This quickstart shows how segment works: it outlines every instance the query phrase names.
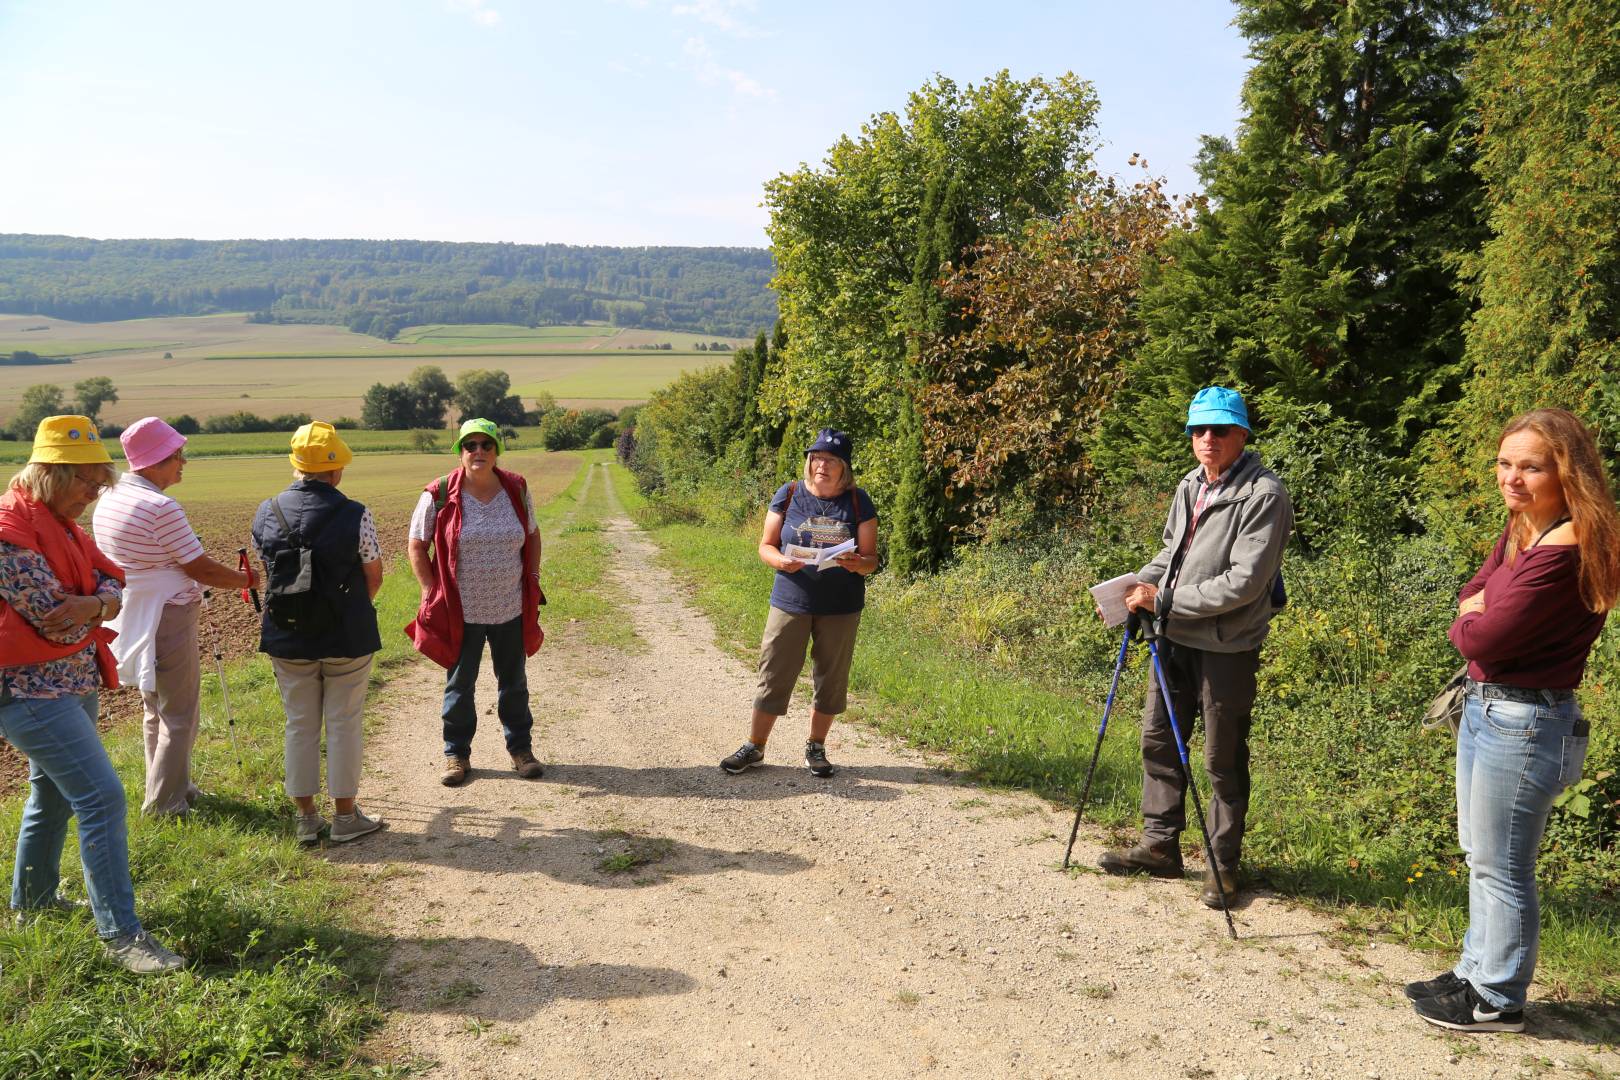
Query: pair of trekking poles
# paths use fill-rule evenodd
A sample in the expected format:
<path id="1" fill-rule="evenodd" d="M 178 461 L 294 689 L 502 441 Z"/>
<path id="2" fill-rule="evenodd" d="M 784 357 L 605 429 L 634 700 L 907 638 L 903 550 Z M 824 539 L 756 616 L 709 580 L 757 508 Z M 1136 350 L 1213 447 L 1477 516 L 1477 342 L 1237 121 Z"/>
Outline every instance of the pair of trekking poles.
<path id="1" fill-rule="evenodd" d="M 1062 864 L 1064 870 L 1068 869 L 1083 814 L 1087 804 L 1103 741 L 1130 645 L 1135 640 L 1142 640 L 1147 644 L 1157 685 L 1160 691 L 1176 746 L 1182 777 L 1192 799 L 1194 811 L 1200 823 L 1206 859 L 1214 877 L 1229 935 L 1235 940 L 1237 936 L 1220 867 L 1215 857 L 1207 821 L 1189 761 L 1187 743 L 1177 719 L 1170 692 L 1165 666 L 1160 654 L 1159 641 L 1165 637 L 1162 624 L 1156 623 L 1150 614 L 1132 610 L 1127 618 L 1095 744 Z"/>

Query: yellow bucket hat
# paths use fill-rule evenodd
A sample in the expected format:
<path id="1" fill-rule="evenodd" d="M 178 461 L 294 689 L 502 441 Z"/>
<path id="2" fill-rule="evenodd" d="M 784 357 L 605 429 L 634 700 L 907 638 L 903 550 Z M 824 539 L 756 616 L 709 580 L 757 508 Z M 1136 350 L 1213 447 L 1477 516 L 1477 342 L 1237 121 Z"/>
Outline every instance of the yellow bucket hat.
<path id="1" fill-rule="evenodd" d="M 37 427 L 29 463 L 60 464 L 111 464 L 112 460 L 92 421 L 85 415 L 56 415 L 41 420 Z"/>
<path id="2" fill-rule="evenodd" d="M 304 473 L 316 473 L 334 471 L 342 468 L 352 461 L 353 454 L 330 424 L 319 420 L 299 427 L 292 437 L 289 459 L 293 467 Z"/>

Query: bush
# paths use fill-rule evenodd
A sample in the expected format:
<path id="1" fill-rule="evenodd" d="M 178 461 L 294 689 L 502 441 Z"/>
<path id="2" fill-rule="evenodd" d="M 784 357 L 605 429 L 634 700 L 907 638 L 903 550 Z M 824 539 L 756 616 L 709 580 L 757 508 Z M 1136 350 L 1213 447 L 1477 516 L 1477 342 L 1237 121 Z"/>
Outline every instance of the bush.
<path id="1" fill-rule="evenodd" d="M 202 429 L 198 420 L 190 414 L 182 414 L 178 416 L 167 418 L 165 422 L 182 435 L 194 435 L 199 433 Z"/>

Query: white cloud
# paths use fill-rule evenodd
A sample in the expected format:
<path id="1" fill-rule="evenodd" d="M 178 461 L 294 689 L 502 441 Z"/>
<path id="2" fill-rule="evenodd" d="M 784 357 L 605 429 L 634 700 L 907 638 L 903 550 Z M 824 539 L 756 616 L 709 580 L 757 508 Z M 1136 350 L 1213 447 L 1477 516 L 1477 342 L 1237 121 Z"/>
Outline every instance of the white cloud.
<path id="1" fill-rule="evenodd" d="M 448 0 L 448 9 L 454 12 L 465 14 L 476 24 L 483 27 L 494 27 L 500 23 L 501 16 L 498 10 L 487 6 L 487 0 Z"/>
<path id="2" fill-rule="evenodd" d="M 674 4 L 671 8 L 671 15 L 678 17 L 692 17 L 731 36 L 745 38 L 762 37 L 763 32 L 745 23 L 735 16 L 739 10 L 751 12 L 756 8 L 753 0 L 688 0 Z"/>
<path id="3" fill-rule="evenodd" d="M 683 50 L 690 70 L 700 82 L 707 85 L 722 84 L 730 85 L 733 92 L 741 96 L 775 100 L 776 91 L 763 85 L 742 70 L 725 67 L 716 60 L 706 40 L 700 36 L 687 37 Z"/>

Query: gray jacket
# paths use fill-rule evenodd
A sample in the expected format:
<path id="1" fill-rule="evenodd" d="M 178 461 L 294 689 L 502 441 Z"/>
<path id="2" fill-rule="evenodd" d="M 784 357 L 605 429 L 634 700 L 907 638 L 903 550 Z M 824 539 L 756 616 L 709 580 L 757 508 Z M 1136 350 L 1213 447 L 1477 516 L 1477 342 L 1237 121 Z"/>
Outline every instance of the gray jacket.
<path id="1" fill-rule="evenodd" d="M 1232 467 L 1228 478 L 1207 502 L 1181 566 L 1171 599 L 1168 637 L 1177 644 L 1213 652 L 1234 653 L 1257 649 L 1266 637 L 1270 621 L 1277 609 L 1272 595 L 1294 519 L 1291 501 L 1279 478 L 1263 466 L 1254 451 L 1245 451 Z M 1198 491 L 1201 466 L 1188 473 L 1177 487 L 1163 535 L 1164 547 L 1137 575 L 1144 582 L 1160 584 L 1184 538 Z M 1161 589 L 1159 602 L 1162 606 L 1166 595 Z"/>

